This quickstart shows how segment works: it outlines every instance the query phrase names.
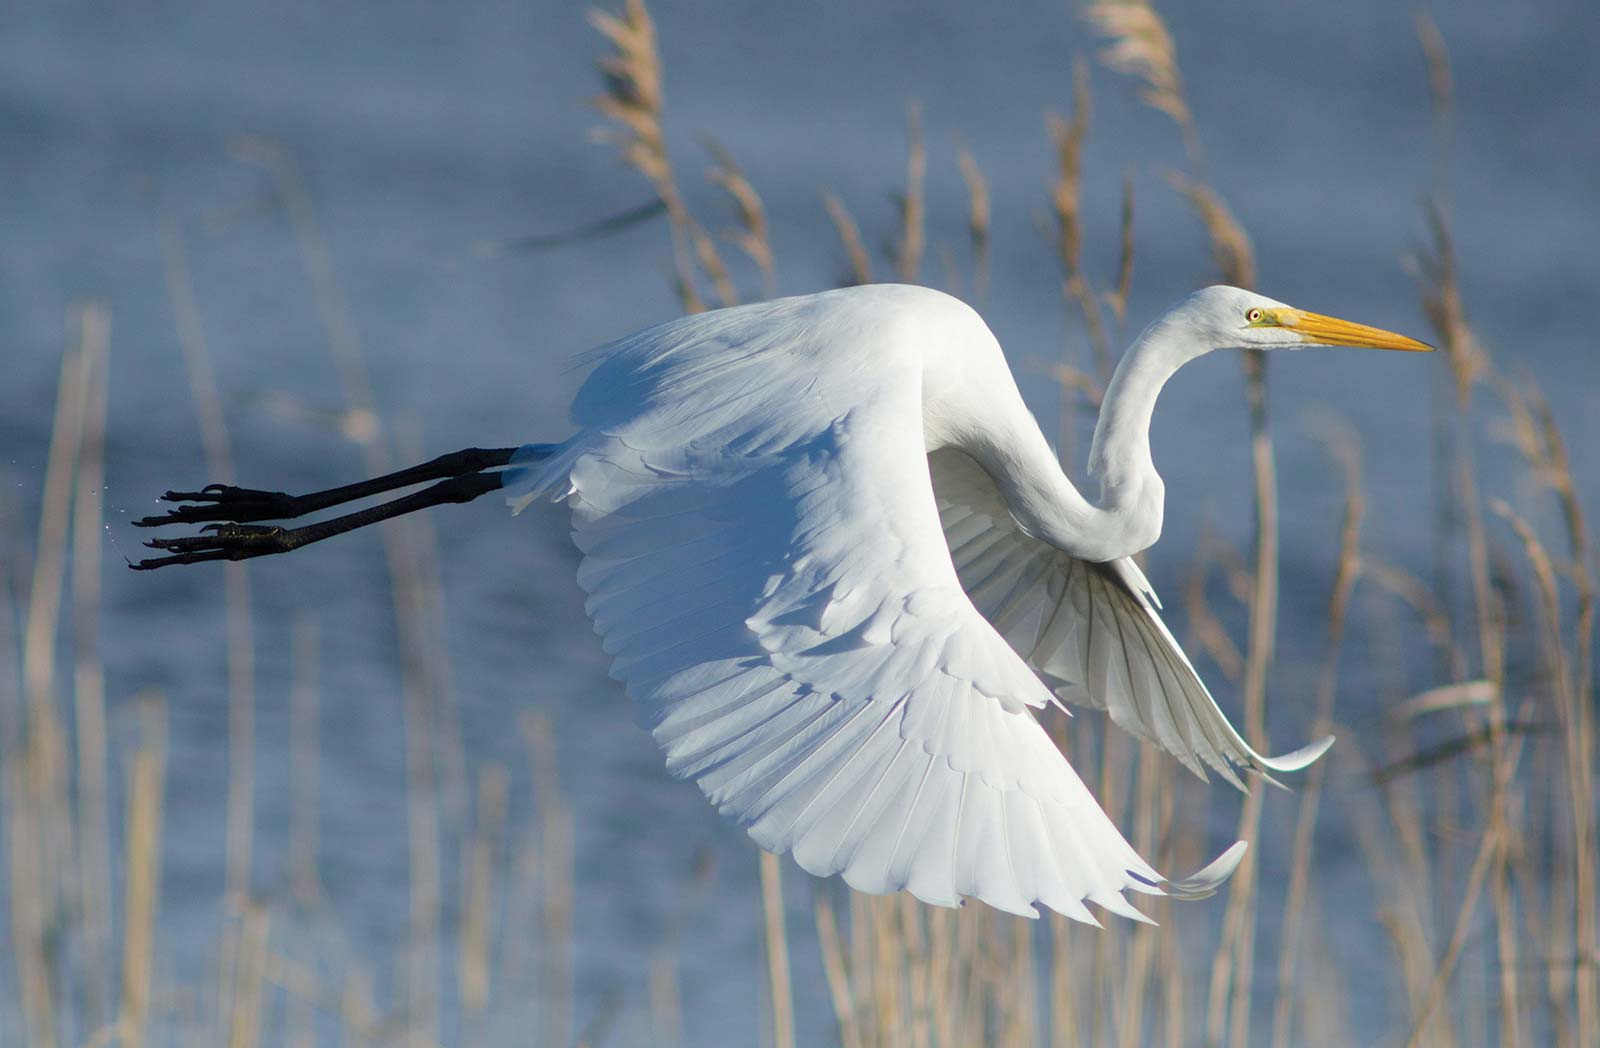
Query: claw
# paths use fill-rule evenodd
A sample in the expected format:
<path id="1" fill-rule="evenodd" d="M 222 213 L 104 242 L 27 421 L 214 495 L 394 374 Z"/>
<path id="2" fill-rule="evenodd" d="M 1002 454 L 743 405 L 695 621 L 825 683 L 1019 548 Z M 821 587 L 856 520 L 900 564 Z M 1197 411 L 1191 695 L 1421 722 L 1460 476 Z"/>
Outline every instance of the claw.
<path id="1" fill-rule="evenodd" d="M 161 498 L 162 502 L 189 503 L 169 510 L 164 514 L 148 516 L 134 521 L 136 527 L 157 527 L 181 523 L 197 523 L 205 521 L 242 522 L 291 518 L 302 514 L 303 508 L 300 499 L 282 492 L 272 492 L 220 484 L 210 484 L 197 491 L 166 491 Z"/>
<path id="2" fill-rule="evenodd" d="M 207 524 L 198 535 L 151 538 L 144 543 L 145 547 L 166 551 L 170 556 L 145 559 L 131 566 L 143 570 L 176 563 L 192 563 L 211 560 L 239 560 L 283 551 L 294 547 L 290 531 L 275 525 L 261 526 L 229 522 Z"/>

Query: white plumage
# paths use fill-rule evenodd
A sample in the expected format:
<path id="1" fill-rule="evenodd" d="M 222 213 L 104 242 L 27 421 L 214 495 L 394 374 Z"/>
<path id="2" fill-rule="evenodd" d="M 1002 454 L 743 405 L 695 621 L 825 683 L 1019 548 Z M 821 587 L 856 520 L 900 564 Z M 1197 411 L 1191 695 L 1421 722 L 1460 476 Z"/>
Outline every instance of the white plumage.
<path id="1" fill-rule="evenodd" d="M 1235 766 L 1266 776 L 1307 766 L 1333 741 L 1328 738 L 1276 759 L 1257 754 L 1233 728 L 1159 618 L 1155 595 L 1131 557 L 1160 536 L 1165 489 L 1149 455 L 1148 426 L 1160 388 L 1182 364 L 1214 349 L 1349 345 L 1414 350 L 1432 348 L 1400 335 L 1303 311 L 1230 287 L 1203 288 L 1147 328 L 1124 355 L 1104 395 L 1089 462 L 1093 502 L 1069 482 L 1021 399 L 997 341 L 972 309 L 925 287 L 875 285 L 716 311 L 661 324 L 601 348 L 572 409 L 577 432 L 564 443 L 466 449 L 373 479 L 300 496 L 217 484 L 162 496 L 178 506 L 136 524 L 205 523 L 199 534 L 148 540 L 164 554 L 131 565 L 140 569 L 280 554 L 396 516 L 503 490 L 517 510 L 541 497 L 569 503 L 589 616 L 674 775 L 691 779 L 763 848 L 792 853 L 803 868 L 875 893 L 906 889 L 925 901 L 956 906 L 965 895 L 1032 917 L 1037 903 L 1094 924 L 1085 901 L 1139 921 L 1125 890 L 1195 898 L 1212 893 L 1240 862 L 1242 841 L 1191 878 L 1166 881 L 1121 836 L 1036 720 L 1036 712 L 1061 699 L 1106 709 L 1115 723 L 1162 746 L 1204 779 L 1206 765 L 1244 789 Z M 264 525 L 431 481 L 431 488 L 299 528 Z"/>
<path id="2" fill-rule="evenodd" d="M 1162 746 L 1203 777 L 1202 762 L 1243 788 L 1230 763 L 1262 772 L 1298 770 L 1324 752 L 1331 738 L 1276 760 L 1256 754 L 1233 729 L 1159 619 L 1150 587 L 1129 557 L 1160 533 L 1161 492 L 1145 436 L 1156 393 L 1173 369 L 1217 345 L 1287 346 L 1318 341 L 1288 322 L 1289 314 L 1323 320 L 1233 288 L 1206 288 L 1150 329 L 1128 353 L 1108 394 L 1091 463 L 1102 497 L 1092 505 L 1067 482 L 1020 396 L 998 345 L 977 314 L 954 298 L 924 288 L 874 285 L 711 312 L 661 324 L 603 348 L 572 409 L 578 432 L 562 445 L 530 445 L 517 455 L 505 489 L 517 509 L 542 496 L 569 502 L 589 612 L 621 679 L 677 776 L 691 779 L 760 845 L 868 893 L 906 889 L 925 901 L 953 906 L 968 895 L 1010 912 L 1036 915 L 1035 902 L 1093 924 L 1084 901 L 1141 920 L 1122 892 L 1210 895 L 1240 861 L 1242 841 L 1193 878 L 1167 881 L 1129 847 L 1034 716 L 1056 696 L 1109 710 L 1115 723 Z M 1266 309 L 1283 323 L 1255 324 Z"/>

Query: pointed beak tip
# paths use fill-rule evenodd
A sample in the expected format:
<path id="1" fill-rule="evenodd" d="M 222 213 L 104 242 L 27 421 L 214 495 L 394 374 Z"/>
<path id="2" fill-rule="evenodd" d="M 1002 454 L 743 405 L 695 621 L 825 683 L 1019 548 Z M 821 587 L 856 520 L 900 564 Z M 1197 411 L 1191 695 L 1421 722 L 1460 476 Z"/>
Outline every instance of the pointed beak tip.
<path id="1" fill-rule="evenodd" d="M 1322 345 L 1345 346 L 1418 352 L 1431 352 L 1437 349 L 1434 345 L 1390 331 L 1306 311 L 1297 311 L 1288 325 L 1308 340 Z"/>

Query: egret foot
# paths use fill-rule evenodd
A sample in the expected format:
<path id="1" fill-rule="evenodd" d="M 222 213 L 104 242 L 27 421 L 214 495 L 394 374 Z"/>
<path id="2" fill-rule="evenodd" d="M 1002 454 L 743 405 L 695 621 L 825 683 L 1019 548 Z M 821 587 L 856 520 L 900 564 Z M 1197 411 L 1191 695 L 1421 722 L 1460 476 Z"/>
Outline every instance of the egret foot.
<path id="1" fill-rule="evenodd" d="M 161 497 L 161 501 L 175 503 L 184 502 L 197 504 L 178 506 L 161 515 L 148 516 L 132 522 L 138 527 L 158 527 L 171 524 L 215 521 L 241 523 L 254 521 L 288 519 L 310 511 L 303 498 L 282 492 L 271 492 L 212 483 L 197 492 L 167 491 Z"/>
<path id="2" fill-rule="evenodd" d="M 373 507 L 291 529 L 275 525 L 258 525 L 231 520 L 206 524 L 199 535 L 150 539 L 145 546 L 164 551 L 169 555 L 145 559 L 129 566 L 142 571 L 171 565 L 223 560 L 239 560 L 287 552 L 355 529 L 440 504 L 469 502 L 502 486 L 504 478 L 500 472 L 472 472 L 448 478 L 421 491 Z M 180 507 L 200 512 L 220 513 L 219 506 L 228 505 L 228 492 L 240 492 L 240 505 L 259 506 L 279 495 L 213 485 L 196 494 L 213 502 L 210 506 Z M 325 498 L 328 492 L 310 496 L 280 496 L 290 503 L 288 516 L 297 516 L 329 504 L 303 506 L 305 502 Z M 186 521 L 194 518 L 154 518 L 154 524 Z M 337 492 L 391 482 L 388 477 Z M 361 498 L 371 491 L 362 491 L 348 498 Z M 267 500 L 250 501 L 265 493 Z"/>

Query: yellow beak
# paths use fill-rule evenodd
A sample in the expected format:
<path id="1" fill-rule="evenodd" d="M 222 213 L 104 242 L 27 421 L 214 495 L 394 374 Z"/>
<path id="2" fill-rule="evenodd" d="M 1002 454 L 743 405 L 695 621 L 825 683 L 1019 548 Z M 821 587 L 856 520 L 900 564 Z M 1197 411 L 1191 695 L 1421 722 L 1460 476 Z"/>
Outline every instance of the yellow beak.
<path id="1" fill-rule="evenodd" d="M 1278 310 L 1279 326 L 1301 335 L 1305 342 L 1318 345 L 1343 346 L 1426 352 L 1435 349 L 1432 345 L 1389 331 L 1303 310 Z"/>

